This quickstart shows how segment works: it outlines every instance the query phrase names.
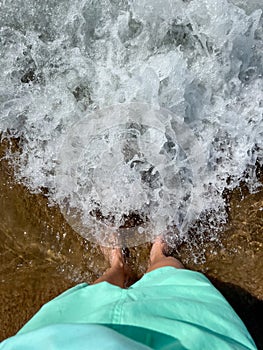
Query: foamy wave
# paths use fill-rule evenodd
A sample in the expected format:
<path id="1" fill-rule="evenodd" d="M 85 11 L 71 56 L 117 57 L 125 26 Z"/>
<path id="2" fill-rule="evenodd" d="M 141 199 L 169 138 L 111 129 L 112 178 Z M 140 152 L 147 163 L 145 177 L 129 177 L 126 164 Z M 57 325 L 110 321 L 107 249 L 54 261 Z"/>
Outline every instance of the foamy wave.
<path id="1" fill-rule="evenodd" d="M 195 220 L 201 211 L 210 210 L 221 213 L 218 217 L 222 222 L 226 219 L 222 194 L 225 188 L 234 188 L 243 178 L 254 191 L 258 185 L 255 174 L 256 161 L 263 165 L 262 79 L 263 57 L 262 3 L 258 1 L 249 2 L 213 0 L 171 1 L 95 1 L 81 0 L 72 2 L 64 1 L 37 3 L 30 1 L 25 3 L 6 1 L 1 4 L 0 19 L 1 26 L 0 87 L 1 112 L 0 117 L 0 130 L 20 139 L 21 153 L 12 156 L 17 170 L 16 176 L 34 192 L 47 187 L 52 201 L 63 203 L 62 193 L 58 196 L 59 181 L 57 169 L 61 152 L 61 144 L 65 144 L 73 125 L 82 121 L 94 112 L 115 104 L 147 103 L 157 110 L 161 107 L 170 110 L 196 135 L 206 164 L 198 187 L 191 187 L 191 196 L 196 208 L 189 217 L 189 225 Z M 119 184 L 104 174 L 102 168 L 97 168 L 96 186 L 102 189 L 101 211 L 105 214 L 115 210 L 115 217 L 121 217 L 144 206 L 149 198 L 150 189 L 146 189 L 140 178 L 122 163 L 119 170 L 122 180 Z M 161 228 L 168 224 L 179 224 L 178 204 L 181 199 L 178 188 L 178 197 L 174 194 L 172 199 L 168 196 L 166 202 L 159 200 L 159 209 L 169 214 Z M 125 176 L 132 176 L 141 197 L 133 198 L 134 193 L 125 184 Z M 146 214 L 154 224 L 162 221 L 154 209 Z M 174 175 L 175 162 L 165 175 L 169 179 Z M 113 193 L 117 186 L 116 199 L 118 206 L 114 209 Z M 80 174 L 79 181 L 83 183 L 87 180 L 84 175 Z M 88 206 L 82 198 L 77 206 Z M 111 160 L 116 160 L 118 153 L 116 148 Z M 244 174 L 249 168 L 249 177 L 244 178 Z M 109 116 L 108 127 L 113 127 Z M 156 142 L 162 142 L 160 133 Z M 94 208 L 88 204 L 89 212 Z M 185 174 L 185 182 L 190 178 Z"/>

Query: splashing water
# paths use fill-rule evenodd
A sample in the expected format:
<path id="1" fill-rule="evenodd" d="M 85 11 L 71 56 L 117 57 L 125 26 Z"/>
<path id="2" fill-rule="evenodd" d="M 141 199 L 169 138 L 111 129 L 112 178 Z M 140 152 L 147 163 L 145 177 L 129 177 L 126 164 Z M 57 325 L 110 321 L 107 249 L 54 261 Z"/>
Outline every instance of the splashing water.
<path id="1" fill-rule="evenodd" d="M 86 237 L 106 244 L 109 234 L 104 227 L 119 231 L 121 237 L 136 237 L 136 239 L 125 238 L 124 245 L 135 245 L 161 232 L 167 232 L 176 225 L 181 237 L 186 237 L 189 226 L 205 211 L 214 212 L 217 218 L 215 225 L 226 220 L 225 205 L 222 195 L 225 188 L 233 189 L 243 179 L 252 192 L 259 186 L 255 173 L 256 161 L 263 165 L 263 129 L 262 114 L 263 104 L 262 3 L 258 1 L 251 2 L 212 0 L 133 1 L 117 0 L 95 2 L 91 0 L 28 2 L 6 0 L 0 2 L 0 19 L 1 27 L 0 46 L 1 94 L 0 131 L 6 136 L 19 138 L 21 149 L 19 154 L 10 154 L 16 169 L 16 177 L 34 191 L 40 191 L 43 187 L 48 188 L 51 201 L 59 204 L 66 218 L 77 231 Z M 125 220 L 132 215 L 137 217 L 136 233 L 126 227 Z M 249 171 L 249 177 L 243 175 Z"/>
<path id="2" fill-rule="evenodd" d="M 113 232 L 118 232 L 117 245 L 128 246 L 138 245 L 176 225 L 180 230 L 181 235 L 187 233 L 188 225 L 192 218 L 196 218 L 201 211 L 195 200 L 197 192 L 201 191 L 202 178 L 205 167 L 205 162 L 202 152 L 193 132 L 178 118 L 170 112 L 163 109 L 155 110 L 149 105 L 136 103 L 128 104 L 124 103 L 99 110 L 73 125 L 61 147 L 59 161 L 56 171 L 53 196 L 60 205 L 65 216 L 72 227 L 83 236 L 104 244 L 113 244 L 112 240 Z M 125 222 L 130 221 L 133 216 L 134 225 L 130 227 Z"/>

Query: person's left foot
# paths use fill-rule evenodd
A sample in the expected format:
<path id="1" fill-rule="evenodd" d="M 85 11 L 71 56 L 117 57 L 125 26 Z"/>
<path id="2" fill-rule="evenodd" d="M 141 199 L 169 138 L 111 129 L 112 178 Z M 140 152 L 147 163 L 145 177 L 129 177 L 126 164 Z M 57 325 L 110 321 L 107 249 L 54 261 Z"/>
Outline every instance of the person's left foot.
<path id="1" fill-rule="evenodd" d="M 167 243 L 164 240 L 162 236 L 157 236 L 152 246 L 150 254 L 150 262 L 152 263 L 166 256 L 166 255 L 164 252 L 167 247 Z"/>
<path id="2" fill-rule="evenodd" d="M 119 267 L 123 268 L 124 266 L 124 261 L 122 253 L 121 248 L 114 248 L 101 246 L 100 248 L 105 258 L 109 263 L 111 267 Z"/>

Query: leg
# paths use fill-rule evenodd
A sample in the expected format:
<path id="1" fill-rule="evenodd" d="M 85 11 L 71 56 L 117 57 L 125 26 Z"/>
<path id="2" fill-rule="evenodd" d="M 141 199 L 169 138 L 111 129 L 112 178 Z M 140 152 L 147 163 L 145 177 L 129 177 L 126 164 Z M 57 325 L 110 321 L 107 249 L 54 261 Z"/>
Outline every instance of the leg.
<path id="1" fill-rule="evenodd" d="M 154 270 L 161 267 L 167 266 L 171 266 L 175 268 L 185 269 L 184 268 L 184 267 L 180 261 L 175 258 L 169 256 L 168 258 L 163 252 L 166 244 L 167 243 L 163 242 L 161 238 L 157 238 L 152 247 L 150 255 L 150 265 L 146 272 L 146 273 Z"/>
<path id="2" fill-rule="evenodd" d="M 125 277 L 124 268 L 124 263 L 122 255 L 121 249 L 117 248 L 109 248 L 101 247 L 102 251 L 103 252 L 106 257 L 107 255 L 111 267 L 105 271 L 105 273 L 92 284 L 96 284 L 105 281 L 114 285 L 124 288 Z"/>

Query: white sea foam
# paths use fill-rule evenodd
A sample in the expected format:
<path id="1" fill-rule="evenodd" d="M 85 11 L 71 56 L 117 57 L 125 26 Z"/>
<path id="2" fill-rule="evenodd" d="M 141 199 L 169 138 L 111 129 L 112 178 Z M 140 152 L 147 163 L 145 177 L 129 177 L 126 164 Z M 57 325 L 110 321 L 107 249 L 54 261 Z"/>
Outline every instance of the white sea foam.
<path id="1" fill-rule="evenodd" d="M 156 232 L 165 231 L 167 226 L 178 225 L 186 220 L 189 226 L 204 210 L 217 212 L 218 222 L 226 220 L 222 195 L 225 188 L 234 188 L 242 179 L 246 181 L 251 191 L 256 191 L 258 185 L 255 174 L 256 160 L 263 165 L 263 124 L 262 120 L 263 98 L 263 55 L 262 2 L 234 0 L 230 3 L 225 0 L 160 0 L 140 1 L 110 0 L 96 1 L 91 0 L 28 2 L 6 0 L 0 2 L 0 69 L 1 73 L 0 88 L 0 130 L 20 138 L 22 152 L 13 157 L 17 170 L 17 178 L 24 182 L 32 191 L 38 191 L 44 187 L 48 188 L 51 200 L 60 204 L 65 214 L 65 203 L 71 198 L 71 205 L 83 211 L 84 224 L 92 226 L 90 213 L 98 209 L 106 217 L 113 212 L 116 226 L 123 224 L 123 216 L 135 211 L 145 216 Z M 132 103 L 146 103 L 156 110 L 163 108 L 169 111 L 193 133 L 198 141 L 204 164 L 197 177 L 189 155 L 180 142 L 174 144 L 186 157 L 189 168 L 180 173 L 180 184 L 176 189 L 173 180 L 180 166 L 179 158 L 173 158 L 169 167 L 166 163 L 171 155 L 172 147 L 166 147 L 166 159 L 162 155 L 167 144 L 171 141 L 167 135 L 167 128 L 173 130 L 173 120 L 163 120 L 163 132 L 161 127 L 153 135 L 153 129 L 149 128 L 150 138 L 153 142 L 149 150 L 144 143 L 142 134 L 135 129 L 130 133 L 122 125 L 120 116 L 117 127 L 113 122 L 113 115 L 104 118 L 102 136 L 108 130 L 113 143 L 100 143 L 98 137 L 87 142 L 88 150 L 79 154 L 79 164 L 62 155 L 61 145 L 67 145 L 75 125 L 90 126 L 89 120 L 94 117 L 94 111 L 106 110 L 111 105 Z M 123 152 L 124 136 L 132 149 L 132 136 L 139 142 L 139 148 L 127 162 Z M 142 172 L 149 172 L 152 165 L 158 173 L 164 168 L 154 190 L 151 186 L 152 176 L 146 182 L 142 180 Z M 145 156 L 141 168 L 131 167 L 131 162 L 141 151 Z M 76 168 L 72 174 L 68 171 L 73 163 Z M 191 206 L 185 198 L 186 193 L 191 200 Z M 156 205 L 149 205 L 154 196 Z M 249 177 L 244 177 L 245 170 L 249 172 Z M 94 162 L 88 168 L 85 162 Z"/>

